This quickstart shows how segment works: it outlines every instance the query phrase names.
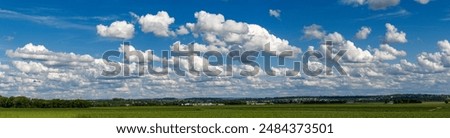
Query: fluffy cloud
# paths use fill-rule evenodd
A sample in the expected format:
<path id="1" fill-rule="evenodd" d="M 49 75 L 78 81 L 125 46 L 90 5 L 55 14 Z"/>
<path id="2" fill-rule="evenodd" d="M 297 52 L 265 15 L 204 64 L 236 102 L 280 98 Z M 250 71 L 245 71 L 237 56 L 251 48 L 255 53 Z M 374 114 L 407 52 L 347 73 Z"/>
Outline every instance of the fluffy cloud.
<path id="1" fill-rule="evenodd" d="M 324 31 L 323 30 L 321 26 L 316 24 L 313 24 L 309 26 L 305 26 L 303 30 L 304 36 L 302 37 L 309 39 L 321 39 L 325 37 L 326 32 Z"/>
<path id="2" fill-rule="evenodd" d="M 341 2 L 348 5 L 359 6 L 364 5 L 368 5 L 370 9 L 375 10 L 380 10 L 387 9 L 389 7 L 395 6 L 399 4 L 400 2 L 400 0 L 341 0 Z"/>
<path id="3" fill-rule="evenodd" d="M 6 51 L 6 55 L 11 58 L 17 58 L 31 60 L 38 60 L 42 62 L 44 64 L 48 66 L 71 66 L 84 65 L 88 64 L 94 60 L 94 58 L 89 55 L 77 55 L 73 53 L 65 53 L 53 52 L 46 49 L 45 46 L 41 45 L 34 45 L 30 43 L 25 45 L 25 46 L 21 48 L 17 48 L 16 50 L 8 50 Z"/>
<path id="4" fill-rule="evenodd" d="M 195 56 L 191 56 L 193 57 L 189 57 L 189 59 L 185 58 L 180 59 L 177 63 L 173 62 L 176 64 L 180 64 L 180 67 L 184 70 L 188 71 L 190 67 L 189 60 L 192 60 L 193 66 L 192 68 L 197 71 L 203 71 L 204 64 L 205 66 L 209 66 L 209 61 L 203 58 L 204 57 Z"/>
<path id="5" fill-rule="evenodd" d="M 336 32 L 332 33 L 331 33 L 327 35 L 326 35 L 324 39 L 327 41 L 331 41 L 335 43 L 339 43 L 339 44 L 343 42 L 345 39 L 340 33 Z"/>
<path id="6" fill-rule="evenodd" d="M 152 50 L 147 50 L 143 51 L 135 49 L 135 47 L 131 45 L 124 45 L 122 43 L 118 49 L 118 51 L 125 54 L 126 55 L 130 55 L 125 59 L 128 60 L 130 62 L 142 63 L 143 62 L 148 62 L 149 56 L 152 56 L 153 61 L 159 61 L 161 60 L 160 57 L 156 56 L 157 55 L 152 54 Z M 137 57 L 136 54 L 137 52 L 139 55 L 143 55 L 143 59 L 139 59 L 138 55 Z"/>
<path id="7" fill-rule="evenodd" d="M 371 32 L 371 28 L 363 26 L 355 35 L 356 38 L 359 39 L 367 39 L 368 36 Z"/>
<path id="8" fill-rule="evenodd" d="M 305 27 L 304 28 L 304 38 L 309 38 L 318 39 L 322 41 L 332 41 L 335 49 L 338 50 L 345 50 L 347 51 L 343 57 L 343 58 L 346 62 L 359 63 L 368 63 L 373 61 L 374 60 L 374 56 L 372 54 L 369 50 L 364 50 L 356 46 L 352 41 L 346 40 L 345 39 L 341 34 L 337 32 L 326 34 L 326 33 L 322 28 L 320 25 L 313 24 L 313 25 Z M 325 51 L 326 47 L 325 45 L 321 45 L 320 49 L 323 53 Z M 310 48 L 308 49 L 312 49 L 314 48 Z"/>
<path id="9" fill-rule="evenodd" d="M 175 34 L 175 32 L 171 31 L 169 28 L 169 27 L 175 20 L 175 18 L 169 16 L 169 14 L 165 11 L 159 11 L 156 15 L 148 14 L 139 18 L 138 21 L 141 26 L 141 30 L 146 33 L 153 33 L 154 35 L 163 37 L 174 36 Z"/>
<path id="10" fill-rule="evenodd" d="M 0 62 L 0 70 L 4 70 L 2 71 L 7 70 L 9 69 L 9 66 L 7 65 L 5 65 Z"/>
<path id="11" fill-rule="evenodd" d="M 338 43 L 338 44 L 342 43 L 345 39 L 341 34 L 337 32 L 329 33 L 327 35 L 326 31 L 324 31 L 320 25 L 312 24 L 312 25 L 304 27 L 303 34 L 304 32 L 303 38 L 310 39 L 316 39 L 326 41 L 333 41 L 333 43 Z"/>
<path id="12" fill-rule="evenodd" d="M 230 51 L 230 49 L 224 47 L 216 46 L 209 46 L 202 44 L 197 43 L 193 43 L 192 45 L 195 51 L 205 52 L 210 51 L 217 51 L 222 53 L 226 53 Z M 181 44 L 181 43 L 179 40 L 171 45 L 171 50 L 173 51 L 177 50 L 184 51 L 188 51 L 189 46 L 185 44 Z"/>
<path id="13" fill-rule="evenodd" d="M 40 63 L 35 62 L 31 61 L 30 62 L 18 61 L 13 61 L 12 63 L 16 68 L 25 73 L 39 73 L 46 72 L 50 69 Z"/>
<path id="14" fill-rule="evenodd" d="M 442 59 L 442 64 L 446 67 L 450 67 L 450 44 L 448 40 L 442 40 L 437 42 L 438 47 L 440 48 L 442 52 L 441 51 Z"/>
<path id="15" fill-rule="evenodd" d="M 424 5 L 429 3 L 431 1 L 429 0 L 414 0 L 417 2 L 421 4 L 425 4 Z"/>
<path id="16" fill-rule="evenodd" d="M 130 39 L 133 37 L 135 29 L 133 24 L 129 23 L 128 23 L 125 21 L 116 21 L 112 23 L 111 22 L 110 26 L 106 26 L 102 24 L 96 26 L 97 30 L 97 34 L 98 34 L 103 37 L 108 37 L 124 39 Z"/>
<path id="17" fill-rule="evenodd" d="M 438 41 L 437 44 L 439 47 L 445 54 L 450 55 L 450 44 L 448 40 L 441 40 L 443 41 Z"/>
<path id="18" fill-rule="evenodd" d="M 375 52 L 374 57 L 375 55 L 375 59 L 380 60 L 393 60 L 397 58 L 399 56 L 406 56 L 406 52 L 401 50 L 398 50 L 392 47 L 387 44 L 381 44 L 380 47 L 380 49 L 376 49 Z"/>
<path id="19" fill-rule="evenodd" d="M 184 26 L 178 26 L 180 27 L 176 30 L 176 34 L 180 35 L 184 35 L 189 34 L 189 30 Z"/>
<path id="20" fill-rule="evenodd" d="M 425 71 L 433 72 L 437 72 L 442 71 L 446 68 L 444 66 L 442 63 L 441 58 L 442 60 L 442 55 L 438 53 L 430 54 L 432 53 L 421 53 L 417 58 L 418 64 L 425 69 Z"/>
<path id="21" fill-rule="evenodd" d="M 395 56 L 406 56 L 406 52 L 402 50 L 398 50 L 392 47 L 387 44 L 383 44 L 381 45 L 380 46 L 380 51 L 384 51 Z"/>
<path id="22" fill-rule="evenodd" d="M 356 46 L 355 45 L 353 42 L 349 41 L 346 41 L 338 48 L 343 50 L 347 50 L 346 54 L 344 55 L 343 59 L 348 61 L 350 62 L 354 62 L 363 63 L 372 62 L 374 58 L 372 54 L 368 50 L 364 50 Z"/>
<path id="23" fill-rule="evenodd" d="M 292 51 L 295 53 L 299 53 L 302 51 L 300 49 L 294 46 L 290 45 L 288 41 L 277 37 L 275 35 L 271 34 L 264 28 L 258 25 L 254 24 L 250 24 L 242 22 L 238 22 L 233 20 L 225 20 L 225 17 L 221 14 L 214 14 L 203 11 L 195 12 L 194 16 L 198 19 L 196 23 L 187 23 L 186 26 L 192 32 L 194 36 L 202 36 L 203 40 L 210 46 L 214 46 L 225 47 L 228 49 L 238 46 L 243 50 L 264 50 L 264 45 L 269 44 L 272 51 L 276 51 L 279 53 L 285 51 Z"/>
<path id="24" fill-rule="evenodd" d="M 40 45 L 34 45 L 31 43 L 26 44 L 24 47 L 21 48 L 19 48 L 15 51 L 17 51 L 25 53 L 45 53 L 50 52 L 44 47 L 46 46 Z"/>
<path id="25" fill-rule="evenodd" d="M 385 25 L 387 29 L 386 31 L 387 31 L 385 35 L 385 41 L 391 43 L 406 43 L 407 41 L 406 37 L 406 33 L 405 33 L 401 31 L 399 32 L 395 26 L 389 23 L 386 23 Z"/>
<path id="26" fill-rule="evenodd" d="M 221 14 L 214 14 L 203 11 L 199 11 L 201 12 L 197 12 L 193 15 L 197 18 L 197 23 L 193 24 L 194 23 L 188 23 L 187 26 L 190 29 L 198 33 L 204 33 L 223 34 L 230 33 L 241 34 L 245 34 L 249 32 L 249 28 L 247 23 L 239 22 L 237 22 L 233 20 L 225 20 L 225 17 Z"/>
<path id="27" fill-rule="evenodd" d="M 281 10 L 277 9 L 269 9 L 269 15 L 272 16 L 276 18 L 280 18 L 281 14 Z"/>
<path id="28" fill-rule="evenodd" d="M 418 63 L 423 70 L 423 72 L 441 72 L 445 70 L 449 67 L 450 67 L 450 56 L 449 52 L 450 48 L 450 43 L 447 41 L 449 40 L 441 40 L 443 41 L 438 41 L 437 44 L 441 51 L 440 52 L 430 53 L 423 52 L 417 56 L 417 59 Z"/>

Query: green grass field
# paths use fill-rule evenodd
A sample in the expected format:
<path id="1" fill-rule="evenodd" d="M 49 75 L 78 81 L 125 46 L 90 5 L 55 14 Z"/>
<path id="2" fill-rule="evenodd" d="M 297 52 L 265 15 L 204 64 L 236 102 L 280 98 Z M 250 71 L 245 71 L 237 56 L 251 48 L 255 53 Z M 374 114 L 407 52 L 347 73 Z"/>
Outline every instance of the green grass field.
<path id="1" fill-rule="evenodd" d="M 338 104 L 316 105 L 306 105 L 302 104 L 296 105 L 280 105 L 226 106 L 160 106 L 138 107 L 102 107 L 79 109 L 50 109 L 28 108 L 0 108 L 0 118 L 450 118 L 450 105 L 442 103 L 403 104 L 395 104 L 370 103 L 368 104 Z"/>

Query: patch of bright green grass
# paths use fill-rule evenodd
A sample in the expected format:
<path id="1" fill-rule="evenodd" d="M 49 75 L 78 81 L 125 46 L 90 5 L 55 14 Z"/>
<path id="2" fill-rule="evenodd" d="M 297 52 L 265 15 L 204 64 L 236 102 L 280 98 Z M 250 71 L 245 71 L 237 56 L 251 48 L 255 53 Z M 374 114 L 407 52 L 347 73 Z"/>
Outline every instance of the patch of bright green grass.
<path id="1" fill-rule="evenodd" d="M 405 104 L 394 104 L 370 103 L 368 104 L 335 104 L 313 105 L 298 104 L 282 105 L 262 105 L 220 106 L 159 106 L 137 107 L 102 107 L 78 109 L 50 109 L 28 108 L 0 108 L 0 118 L 450 118 L 450 105 L 442 103 Z"/>

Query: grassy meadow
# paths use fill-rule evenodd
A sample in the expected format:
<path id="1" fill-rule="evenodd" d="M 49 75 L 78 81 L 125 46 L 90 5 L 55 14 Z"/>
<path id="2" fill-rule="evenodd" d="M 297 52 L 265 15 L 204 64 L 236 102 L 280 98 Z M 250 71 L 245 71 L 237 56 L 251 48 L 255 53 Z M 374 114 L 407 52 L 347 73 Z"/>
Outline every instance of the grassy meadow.
<path id="1" fill-rule="evenodd" d="M 108 107 L 76 108 L 0 108 L 0 118 L 450 118 L 450 105 L 442 102 L 430 103 L 414 104 L 390 104 L 378 103 L 356 104 L 297 104 L 275 105 L 255 105 L 223 106 L 156 106 L 134 107 Z"/>

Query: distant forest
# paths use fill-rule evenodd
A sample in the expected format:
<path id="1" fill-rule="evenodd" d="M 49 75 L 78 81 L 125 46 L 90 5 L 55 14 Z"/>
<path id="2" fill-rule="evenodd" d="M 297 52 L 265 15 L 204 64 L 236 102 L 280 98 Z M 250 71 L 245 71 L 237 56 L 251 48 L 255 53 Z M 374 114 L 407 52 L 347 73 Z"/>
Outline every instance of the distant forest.
<path id="1" fill-rule="evenodd" d="M 48 100 L 32 98 L 28 98 L 23 96 L 19 96 L 15 97 L 14 96 L 10 97 L 4 97 L 0 96 L 0 107 L 7 108 L 85 108 L 92 107 L 93 105 L 91 101 L 78 99 L 76 100 L 68 100 L 56 99 Z"/>
<path id="2" fill-rule="evenodd" d="M 407 104 L 427 102 L 444 102 L 448 104 L 450 95 L 440 95 L 418 94 L 400 94 L 396 95 L 363 96 L 306 96 L 284 97 L 251 98 L 187 98 L 183 99 L 171 98 L 143 99 L 125 99 L 121 98 L 105 99 L 89 100 L 75 99 L 71 100 L 65 99 L 53 99 L 49 100 L 24 97 L 25 96 L 7 97 L 0 96 L 0 107 L 7 108 L 78 108 L 101 107 L 137 106 L 209 106 L 232 105 L 255 105 L 278 104 L 343 104 L 366 103 L 370 103 L 379 102 L 387 104 Z"/>

